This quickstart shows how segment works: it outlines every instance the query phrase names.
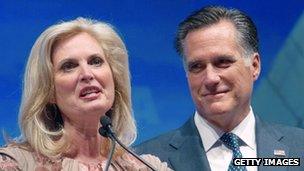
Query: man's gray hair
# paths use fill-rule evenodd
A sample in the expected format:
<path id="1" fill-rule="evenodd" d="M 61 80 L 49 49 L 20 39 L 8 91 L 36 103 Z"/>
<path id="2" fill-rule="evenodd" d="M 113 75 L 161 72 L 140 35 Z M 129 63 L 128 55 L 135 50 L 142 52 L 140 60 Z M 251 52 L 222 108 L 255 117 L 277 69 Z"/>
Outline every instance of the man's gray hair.
<path id="1" fill-rule="evenodd" d="M 243 50 L 245 58 L 246 57 L 253 53 L 258 52 L 259 49 L 258 44 L 258 39 L 257 30 L 255 25 L 249 16 L 248 16 L 243 12 L 239 10 L 235 9 L 229 9 L 224 7 L 218 6 L 209 6 L 199 9 L 201 10 L 196 11 L 189 16 L 183 21 L 179 24 L 175 40 L 175 47 L 177 52 L 182 56 L 184 56 L 183 42 L 187 35 L 189 33 L 198 29 L 212 25 L 218 23 L 223 20 L 231 21 L 235 27 L 237 31 L 237 39 L 240 46 Z"/>

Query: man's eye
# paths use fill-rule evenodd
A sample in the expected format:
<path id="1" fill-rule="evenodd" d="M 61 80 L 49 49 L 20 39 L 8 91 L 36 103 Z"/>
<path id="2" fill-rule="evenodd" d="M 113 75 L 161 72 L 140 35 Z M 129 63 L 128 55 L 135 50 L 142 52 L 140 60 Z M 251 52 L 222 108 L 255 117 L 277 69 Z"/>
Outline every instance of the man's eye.
<path id="1" fill-rule="evenodd" d="M 191 62 L 188 66 L 188 71 L 192 73 L 198 73 L 203 70 L 204 70 L 204 66 L 205 67 L 202 63 L 196 62 L 192 63 Z"/>
<path id="2" fill-rule="evenodd" d="M 216 60 L 215 66 L 217 66 L 219 68 L 227 68 L 231 66 L 234 61 L 230 59 L 221 59 L 217 61 Z"/>
<path id="3" fill-rule="evenodd" d="M 62 71 L 67 72 L 71 71 L 73 68 L 77 67 L 77 64 L 73 62 L 65 62 L 65 64 L 64 62 L 60 68 Z"/>
<path id="4" fill-rule="evenodd" d="M 103 62 L 103 59 L 100 57 L 94 57 L 91 59 L 90 60 L 88 63 L 91 65 L 97 66 L 101 66 Z"/>

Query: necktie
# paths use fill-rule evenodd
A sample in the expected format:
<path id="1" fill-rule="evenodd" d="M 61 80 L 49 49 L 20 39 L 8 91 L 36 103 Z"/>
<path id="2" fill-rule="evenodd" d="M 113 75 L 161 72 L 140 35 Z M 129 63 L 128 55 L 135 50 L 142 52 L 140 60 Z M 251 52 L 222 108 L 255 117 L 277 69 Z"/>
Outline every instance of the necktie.
<path id="1" fill-rule="evenodd" d="M 233 159 L 236 158 L 242 158 L 242 155 L 240 150 L 239 141 L 239 137 L 236 135 L 232 133 L 228 132 L 229 133 L 224 133 L 222 137 L 220 138 L 222 142 L 223 142 L 225 146 L 231 150 L 232 150 L 233 154 L 233 156 L 232 160 L 229 165 L 228 170 L 229 171 L 246 171 L 246 167 L 244 166 L 234 166 L 233 163 Z"/>

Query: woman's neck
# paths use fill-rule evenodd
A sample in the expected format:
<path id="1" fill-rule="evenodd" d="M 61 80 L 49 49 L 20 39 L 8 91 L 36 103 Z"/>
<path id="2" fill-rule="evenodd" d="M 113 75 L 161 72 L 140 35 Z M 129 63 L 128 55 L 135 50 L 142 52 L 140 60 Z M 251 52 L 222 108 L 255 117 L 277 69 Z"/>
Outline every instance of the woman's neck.
<path id="1" fill-rule="evenodd" d="M 72 123 L 67 121 L 64 125 L 65 134 L 69 140 L 71 144 L 71 147 L 67 155 L 71 158 L 78 160 L 84 163 L 90 162 L 88 163 L 90 163 L 98 161 L 100 162 L 102 160 L 101 151 L 102 144 L 106 141 L 105 140 L 98 132 L 99 124 L 87 124 L 86 124 L 84 120 L 83 123 L 79 124 Z"/>

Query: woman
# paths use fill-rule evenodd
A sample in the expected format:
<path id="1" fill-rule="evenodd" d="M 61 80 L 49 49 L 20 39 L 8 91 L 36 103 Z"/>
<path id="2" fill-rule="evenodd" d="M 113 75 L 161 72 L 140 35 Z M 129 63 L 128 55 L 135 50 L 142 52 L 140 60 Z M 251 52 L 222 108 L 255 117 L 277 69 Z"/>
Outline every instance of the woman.
<path id="1" fill-rule="evenodd" d="M 136 127 L 131 112 L 130 83 L 127 52 L 124 43 L 110 25 L 103 23 L 82 18 L 77 18 L 76 20 L 60 23 L 49 28 L 42 33 L 33 46 L 28 61 L 24 78 L 24 83 L 22 101 L 20 109 L 20 122 L 22 134 L 21 141 L 11 142 L 4 148 L 0 149 L 0 170 L 97 170 L 102 170 L 105 166 L 110 144 L 109 140 L 100 136 L 97 129 L 101 126 L 98 119 L 103 115 L 107 115 L 112 119 L 113 127 L 119 139 L 126 145 L 130 145 L 136 138 Z M 144 165 L 120 149 L 117 149 L 114 154 L 114 159 L 109 170 L 132 170 L 147 169 Z M 145 155 L 146 160 L 159 170 L 169 170 L 165 163 L 161 163 L 157 157 Z"/>

